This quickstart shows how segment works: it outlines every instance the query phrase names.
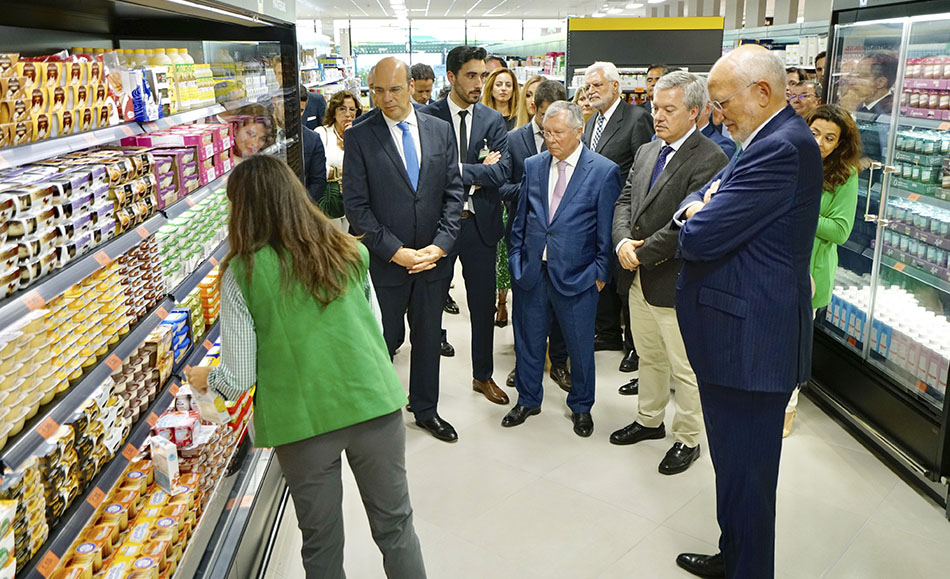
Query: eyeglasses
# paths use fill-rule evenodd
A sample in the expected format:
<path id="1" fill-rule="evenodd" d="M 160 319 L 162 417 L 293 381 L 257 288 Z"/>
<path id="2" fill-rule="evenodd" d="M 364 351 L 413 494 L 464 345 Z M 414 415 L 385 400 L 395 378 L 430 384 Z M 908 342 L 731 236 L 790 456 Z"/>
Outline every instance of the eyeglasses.
<path id="1" fill-rule="evenodd" d="M 805 93 L 807 94 L 789 95 L 788 98 L 789 101 L 810 99 L 811 98 L 815 98 L 816 96 L 815 94 Z"/>
<path id="2" fill-rule="evenodd" d="M 720 100 L 711 101 L 710 105 L 718 112 L 723 113 L 723 105 L 732 98 L 739 94 L 741 92 L 755 85 L 759 81 L 753 81 L 748 84 L 732 93 L 724 99 Z"/>
<path id="3" fill-rule="evenodd" d="M 380 87 L 372 87 L 372 90 L 375 95 L 380 97 L 384 96 L 388 93 L 394 95 L 392 96 L 397 96 L 408 88 L 405 86 L 397 86 L 386 89 L 388 88 Z"/>
<path id="4" fill-rule="evenodd" d="M 542 136 L 547 139 L 552 139 L 559 140 L 563 138 L 572 131 L 542 131 Z"/>

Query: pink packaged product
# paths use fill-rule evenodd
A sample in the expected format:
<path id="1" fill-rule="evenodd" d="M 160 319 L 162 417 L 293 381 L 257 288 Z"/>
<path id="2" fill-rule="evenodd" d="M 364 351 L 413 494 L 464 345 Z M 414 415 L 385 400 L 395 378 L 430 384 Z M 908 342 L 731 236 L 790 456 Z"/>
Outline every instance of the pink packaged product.
<path id="1" fill-rule="evenodd" d="M 161 210 L 174 203 L 184 196 L 184 190 L 180 191 L 177 184 L 173 182 L 163 189 L 159 189 L 156 195 L 156 207 Z"/>
<path id="2" fill-rule="evenodd" d="M 152 428 L 152 434 L 156 436 L 160 436 L 174 443 L 179 447 L 186 447 L 190 446 L 194 443 L 196 430 L 198 423 L 198 418 L 197 413 L 187 412 L 169 412 L 162 415 Z"/>
<path id="3" fill-rule="evenodd" d="M 217 176 L 216 167 L 211 163 L 201 162 L 198 167 L 199 181 L 201 185 L 205 185 L 214 180 Z M 212 161 L 212 157 L 206 160 L 208 161 Z"/>
<path id="4" fill-rule="evenodd" d="M 230 171 L 233 167 L 233 162 L 231 156 L 230 148 L 215 155 L 215 166 L 219 175 L 222 175 Z"/>
<path id="5" fill-rule="evenodd" d="M 158 174 L 157 181 L 157 186 L 159 190 L 167 189 L 170 185 L 174 185 L 176 181 L 176 171 L 169 171 L 167 172 Z"/>
<path id="6" fill-rule="evenodd" d="M 193 192 L 200 187 L 200 180 L 198 176 L 194 176 L 192 177 L 188 177 L 184 182 L 184 187 L 186 191 L 186 194 Z"/>
<path id="7" fill-rule="evenodd" d="M 213 135 L 214 151 L 217 154 L 223 151 L 230 150 L 232 143 L 230 132 L 230 125 L 222 123 L 214 124 L 197 124 L 191 125 L 191 127 L 205 129 L 211 131 Z"/>

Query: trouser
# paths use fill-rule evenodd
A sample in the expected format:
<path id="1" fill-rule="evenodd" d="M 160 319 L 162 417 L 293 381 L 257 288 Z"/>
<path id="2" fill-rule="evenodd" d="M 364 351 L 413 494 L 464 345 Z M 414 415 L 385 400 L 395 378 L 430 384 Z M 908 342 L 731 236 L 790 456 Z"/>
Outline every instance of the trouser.
<path id="1" fill-rule="evenodd" d="M 567 346 L 559 324 L 555 315 L 552 314 L 550 318 L 548 350 L 548 356 L 551 362 L 552 367 L 558 367 L 567 368 L 568 362 L 568 355 Z"/>
<path id="2" fill-rule="evenodd" d="M 689 363 L 674 308 L 652 306 L 645 299 L 640 281 L 641 276 L 636 274 L 629 292 L 629 302 L 630 320 L 636 328 L 633 337 L 640 360 L 639 371 L 638 423 L 646 427 L 655 428 L 663 423 L 670 396 L 670 382 L 672 377 L 675 392 L 674 396 L 675 414 L 672 426 L 674 440 L 692 448 L 698 445 L 702 427 L 702 410 L 696 377 Z"/>
<path id="3" fill-rule="evenodd" d="M 411 275 L 406 283 L 398 286 L 375 286 L 383 323 L 383 333 L 391 358 L 402 342 L 407 314 L 409 324 L 411 345 L 409 399 L 417 420 L 426 420 L 436 415 L 439 395 L 439 372 L 441 356 L 440 328 L 444 298 L 450 278 L 433 279 L 424 273 Z"/>
<path id="4" fill-rule="evenodd" d="M 292 496 L 303 540 L 301 552 L 307 579 L 344 579 L 344 532 L 342 506 L 341 453 L 345 451 L 348 462 L 356 480 L 374 540 L 383 555 L 383 566 L 389 579 L 418 579 L 426 577 L 420 544 L 414 529 L 405 465 L 405 429 L 400 410 L 387 415 L 296 442 L 277 446 L 275 450 Z"/>
<path id="5" fill-rule="evenodd" d="M 482 241 L 474 217 L 462 219 L 461 232 L 452 252 L 449 256 L 450 266 L 454 272 L 455 259 L 461 260 L 471 327 L 471 347 L 473 378 L 485 382 L 493 377 L 493 342 L 496 299 L 496 257 L 497 245 L 487 245 Z M 441 330 L 441 341 L 448 341 L 446 331 Z"/>
<path id="6" fill-rule="evenodd" d="M 515 383 L 519 394 L 518 404 L 530 408 L 540 407 L 543 394 L 542 386 L 546 345 L 552 313 L 557 318 L 563 333 L 571 363 L 570 369 L 572 386 L 567 398 L 567 404 L 574 413 L 589 412 L 594 402 L 595 380 L 593 330 L 597 304 L 597 290 L 595 285 L 575 296 L 566 296 L 558 292 L 552 285 L 546 267 L 542 267 L 542 273 L 535 287 L 530 290 L 523 290 L 513 283 L 514 298 L 513 310 L 516 363 Z"/>
<path id="7" fill-rule="evenodd" d="M 775 524 L 776 491 L 781 451 L 785 407 L 789 398 L 789 393 L 752 392 L 700 382 L 699 385 L 710 455 L 715 471 L 717 518 L 721 531 L 719 544 L 728 579 L 771 579 L 774 575 Z"/>
<path id="8" fill-rule="evenodd" d="M 609 341 L 623 342 L 623 335 L 621 326 L 622 312 L 622 301 L 619 294 L 616 276 L 612 275 L 598 296 L 598 302 L 596 311 L 595 332 L 599 338 Z"/>

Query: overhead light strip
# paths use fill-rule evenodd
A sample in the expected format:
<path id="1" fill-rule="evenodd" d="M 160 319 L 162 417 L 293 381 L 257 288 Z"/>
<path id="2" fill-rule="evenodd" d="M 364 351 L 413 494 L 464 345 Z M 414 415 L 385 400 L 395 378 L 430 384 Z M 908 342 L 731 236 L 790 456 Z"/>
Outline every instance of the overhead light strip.
<path id="1" fill-rule="evenodd" d="M 166 2 L 195 9 L 213 13 L 254 23 L 259 25 L 274 26 L 269 22 L 262 20 L 258 17 L 251 17 L 235 12 L 233 12 L 210 6 L 189 1 L 190 0 L 163 0 Z"/>

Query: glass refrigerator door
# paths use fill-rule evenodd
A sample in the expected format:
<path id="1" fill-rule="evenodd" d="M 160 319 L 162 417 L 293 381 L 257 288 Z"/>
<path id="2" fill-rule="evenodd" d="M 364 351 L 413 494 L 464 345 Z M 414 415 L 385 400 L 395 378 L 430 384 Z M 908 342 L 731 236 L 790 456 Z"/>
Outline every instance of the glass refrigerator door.
<path id="1" fill-rule="evenodd" d="M 889 175 L 884 198 L 882 251 L 871 332 L 870 361 L 890 374 L 899 383 L 937 409 L 943 408 L 950 354 L 950 267 L 948 261 L 950 244 L 950 107 L 950 14 L 911 20 L 907 48 L 903 55 L 903 77 L 894 93 L 899 99 L 899 113 L 894 151 L 889 160 L 895 171 Z"/>
<path id="2" fill-rule="evenodd" d="M 838 248 L 839 258 L 831 302 L 824 312 L 820 312 L 816 323 L 823 330 L 860 355 L 865 355 L 869 334 L 874 256 L 878 225 L 876 217 L 880 207 L 884 165 L 897 103 L 894 99 L 898 57 L 908 19 L 901 18 L 836 26 L 829 78 L 828 102 L 842 107 L 853 114 L 859 129 L 864 155 L 859 176 L 858 202 L 852 232 L 847 242 Z"/>

